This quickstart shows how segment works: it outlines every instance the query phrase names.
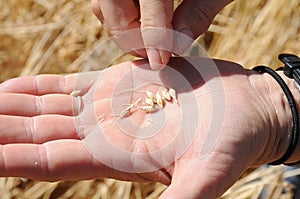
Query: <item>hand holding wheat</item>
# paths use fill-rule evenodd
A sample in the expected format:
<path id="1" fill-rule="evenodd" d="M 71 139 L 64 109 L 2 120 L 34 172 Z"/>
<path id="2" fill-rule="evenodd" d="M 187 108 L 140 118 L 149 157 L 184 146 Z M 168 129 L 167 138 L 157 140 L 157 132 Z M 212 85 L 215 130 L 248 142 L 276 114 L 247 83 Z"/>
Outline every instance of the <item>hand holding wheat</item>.
<path id="1" fill-rule="evenodd" d="M 205 77 L 198 74 L 202 67 L 209 68 L 206 61 L 198 58 L 175 58 L 170 61 L 171 66 L 159 72 L 151 71 L 145 61 L 127 62 L 102 71 L 68 75 L 45 75 L 12 79 L 0 85 L 0 98 L 3 103 L 0 105 L 1 141 L 0 176 L 17 176 L 49 181 L 60 180 L 75 180 L 107 177 L 133 181 L 157 181 L 170 185 L 160 198 L 215 198 L 225 192 L 249 166 L 259 165 L 273 161 L 283 154 L 288 144 L 285 132 L 289 124 L 288 112 L 280 102 L 285 101 L 277 96 L 278 90 L 276 83 L 264 75 L 259 75 L 254 72 L 245 70 L 236 64 L 228 62 L 215 60 L 219 74 L 207 73 Z M 138 107 L 147 106 L 146 98 L 151 98 L 149 92 L 158 93 L 166 98 L 165 104 L 154 112 L 148 112 Z M 172 88 L 176 91 L 176 98 L 169 100 L 165 90 Z M 130 106 L 126 115 L 120 117 L 120 113 Z M 184 79 L 173 78 L 178 75 Z"/>

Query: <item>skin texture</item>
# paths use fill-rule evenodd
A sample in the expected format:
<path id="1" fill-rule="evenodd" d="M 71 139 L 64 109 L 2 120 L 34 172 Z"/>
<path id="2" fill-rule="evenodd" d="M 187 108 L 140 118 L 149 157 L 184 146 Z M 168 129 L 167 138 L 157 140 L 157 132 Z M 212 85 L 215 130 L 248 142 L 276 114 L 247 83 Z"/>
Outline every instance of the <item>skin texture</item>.
<path id="1" fill-rule="evenodd" d="M 172 52 L 178 55 L 182 54 L 197 37 L 205 32 L 218 12 L 233 0 L 214 0 L 210 1 L 204 0 L 185 0 L 174 10 L 174 1 L 170 0 L 151 0 L 153 1 L 143 0 L 138 1 L 132 0 L 117 1 L 115 0 L 91 0 L 92 11 L 102 23 L 107 33 L 113 37 L 127 32 L 134 29 L 139 29 L 135 33 L 130 36 L 135 41 L 127 43 L 127 39 L 124 40 L 113 38 L 116 43 L 126 52 L 149 59 L 151 68 L 155 70 L 161 70 L 168 62 Z M 172 33 L 164 33 L 167 30 Z M 187 38 L 179 35 L 186 35 Z"/>
<path id="2" fill-rule="evenodd" d="M 0 84 L 0 101 L 5 102 L 0 105 L 1 138 L 0 155 L 0 176 L 16 176 L 48 181 L 65 180 L 77 180 L 107 177 L 131 181 L 156 181 L 170 185 L 160 198 L 215 198 L 225 192 L 249 166 L 256 166 L 276 160 L 285 152 L 289 142 L 285 132 L 290 126 L 291 119 L 288 104 L 275 81 L 271 77 L 246 70 L 234 63 L 219 60 L 215 60 L 219 74 L 210 74 L 202 79 L 195 76 L 195 68 L 207 67 L 207 61 L 197 58 L 175 58 L 170 61 L 171 68 L 175 69 L 185 76 L 193 86 L 191 90 L 185 90 L 173 85 L 178 93 L 179 105 L 168 102 L 164 109 L 166 116 L 165 127 L 160 130 L 158 134 L 147 139 L 139 139 L 122 132 L 116 122 L 123 120 L 113 116 L 112 103 L 112 98 L 119 99 L 118 95 L 114 96 L 113 92 L 118 86 L 122 78 L 130 77 L 134 82 L 149 81 L 143 72 L 156 74 L 166 84 L 172 84 L 167 78 L 171 74 L 165 69 L 159 72 L 151 71 L 146 61 L 127 62 L 112 67 L 103 71 L 66 75 L 44 75 L 12 79 Z M 193 92 L 199 113 L 206 113 L 197 117 L 199 128 L 189 145 L 181 145 L 184 139 L 180 139 L 177 146 L 185 146 L 185 152 L 174 158 L 173 151 L 177 151 L 177 147 L 160 154 L 161 160 L 151 155 L 151 150 L 160 150 L 173 138 L 182 118 L 178 116 L 178 110 L 185 106 L 184 96 Z M 142 152 L 147 155 L 142 159 L 135 158 L 127 159 L 111 150 L 92 150 L 85 144 L 93 144 L 86 139 L 93 133 L 100 135 L 99 126 L 103 134 L 117 148 L 134 153 Z M 218 130 L 218 138 L 205 156 L 201 156 L 201 149 L 210 126 L 218 123 L 222 124 Z M 107 163 L 107 159 L 111 162 L 129 164 L 125 169 L 132 168 L 139 169 L 140 164 L 149 161 L 162 167 L 148 172 L 121 171 L 117 169 L 118 164 L 111 168 Z M 214 93 L 221 94 L 225 99 L 220 98 L 219 103 L 225 102 L 224 117 L 215 118 L 211 120 L 215 111 L 212 105 L 212 97 Z M 137 126 L 142 125 L 146 114 L 138 110 L 132 114 L 132 119 Z M 82 101 L 69 95 L 74 90 L 81 90 Z M 209 88 L 205 87 L 215 81 L 220 81 L 222 86 Z M 157 85 L 145 84 L 146 90 L 157 89 Z M 171 160 L 171 164 L 164 165 L 164 160 Z M 195 118 L 183 118 L 184 122 Z M 186 70 L 180 70 L 184 64 Z M 83 103 L 81 112 L 79 103 Z M 105 143 L 100 139 L 100 146 Z M 297 154 L 291 158 L 297 158 Z M 104 121 L 100 118 L 105 116 Z M 154 119 L 153 124 L 157 123 Z"/>

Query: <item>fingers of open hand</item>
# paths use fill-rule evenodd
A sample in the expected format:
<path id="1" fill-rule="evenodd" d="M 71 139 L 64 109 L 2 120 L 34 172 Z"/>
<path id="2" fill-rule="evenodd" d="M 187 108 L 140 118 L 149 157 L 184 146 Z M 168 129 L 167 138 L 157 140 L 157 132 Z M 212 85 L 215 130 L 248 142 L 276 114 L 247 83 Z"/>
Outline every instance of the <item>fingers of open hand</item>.
<path id="1" fill-rule="evenodd" d="M 53 93 L 62 93 L 64 94 L 69 93 L 72 91 L 74 83 L 74 77 L 70 76 L 71 78 L 66 77 L 61 75 L 39 75 L 37 76 L 21 77 L 8 80 L 1 84 L 0 85 L 0 93 L 25 93 L 33 95 L 41 95 Z"/>
<path id="2" fill-rule="evenodd" d="M 15 143 L 41 143 L 58 139 L 79 139 L 76 132 L 75 124 L 73 115 L 77 115 L 80 111 L 82 105 L 81 99 L 73 97 L 69 95 L 55 94 L 51 94 L 40 96 L 35 96 L 26 94 L 14 93 L 0 93 L 0 100 L 3 102 L 0 106 L 0 121 L 1 125 L 0 130 L 1 134 L 0 139 L 0 144 Z"/>
<path id="3" fill-rule="evenodd" d="M 58 141 L 49 142 L 41 145 L 37 144 L 9 144 L 0 146 L 0 176 L 14 176 L 47 181 L 54 181 L 62 179 L 69 180 L 90 179 L 96 177 L 100 177 L 101 173 L 105 173 L 105 167 L 102 168 L 100 164 L 96 165 L 91 156 L 79 140 L 56 140 Z M 98 172 L 100 168 L 101 172 Z"/>
<path id="4" fill-rule="evenodd" d="M 161 172 L 157 172 L 152 175 L 149 174 L 141 175 L 130 174 L 114 170 L 111 168 L 94 159 L 92 155 L 88 152 L 82 142 L 78 140 L 55 140 L 57 141 L 48 142 L 44 144 L 9 144 L 0 146 L 0 176 L 19 177 L 45 181 L 51 181 L 66 180 L 68 181 L 92 179 L 105 177 L 123 180 L 144 181 L 148 181 L 153 180 L 153 176 L 161 176 Z M 166 183 L 168 183 L 169 179 L 165 179 Z"/>
<path id="5" fill-rule="evenodd" d="M 174 13 L 173 22 L 174 30 L 175 30 L 183 34 L 176 34 L 174 39 L 174 43 L 173 52 L 179 55 L 183 53 L 199 35 L 203 34 L 209 27 L 211 23 L 214 18 L 218 13 L 222 9 L 233 0 L 213 0 L 209 1 L 203 0 L 184 0 L 177 8 Z"/>
<path id="6" fill-rule="evenodd" d="M 80 97 L 73 97 L 69 95 L 73 90 L 75 88 L 80 89 L 84 95 L 90 88 L 100 73 L 94 72 L 90 73 L 75 74 L 66 76 L 56 75 L 42 75 L 31 77 L 22 77 L 9 80 L 0 85 L 0 99 L 2 102 L 0 106 L 0 110 L 1 132 L 1 144 L 12 143 L 41 143 L 57 139 L 78 139 L 75 127 L 73 116 L 78 114 L 82 107 L 82 101 Z"/>
<path id="7" fill-rule="evenodd" d="M 25 116 L 29 117 L 46 114 L 55 114 L 66 115 L 70 116 L 77 115 L 80 111 L 82 104 L 81 99 L 77 97 L 69 96 L 71 95 L 56 94 L 52 94 L 37 96 L 27 94 L 13 93 L 0 93 L 0 101 L 2 102 L 0 105 L 0 114 L 7 115 L 21 116 Z"/>
<path id="8" fill-rule="evenodd" d="M 0 123 L 2 124 L 0 128 L 1 135 L 0 138 L 0 144 L 15 143 L 42 143 L 53 140 L 62 139 L 79 139 L 76 131 L 75 122 L 74 118 L 68 116 L 56 115 L 45 115 L 33 117 L 22 117 L 14 116 L 0 115 Z"/>
<path id="9" fill-rule="evenodd" d="M 58 93 L 61 94 L 70 94 L 74 90 L 80 90 L 82 95 L 86 93 L 90 88 L 94 82 L 98 79 L 101 74 L 101 71 L 97 72 L 90 72 L 74 74 L 63 76 L 65 75 L 52 75 L 52 74 L 32 76 L 24 77 L 20 77 L 8 80 L 0 84 L 0 93 L 24 93 L 34 95 L 41 95 Z"/>

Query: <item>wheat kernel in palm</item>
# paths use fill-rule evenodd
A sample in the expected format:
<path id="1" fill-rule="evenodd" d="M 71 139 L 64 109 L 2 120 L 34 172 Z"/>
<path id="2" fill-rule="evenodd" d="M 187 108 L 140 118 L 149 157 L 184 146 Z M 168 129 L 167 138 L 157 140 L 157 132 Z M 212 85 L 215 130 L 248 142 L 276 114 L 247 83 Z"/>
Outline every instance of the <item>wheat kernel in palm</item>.
<path id="1" fill-rule="evenodd" d="M 157 92 L 155 96 L 156 98 L 156 102 L 159 106 L 159 107 L 163 108 L 164 106 L 164 102 L 160 94 Z"/>
<path id="2" fill-rule="evenodd" d="M 151 99 L 147 97 L 145 99 L 145 103 L 149 106 L 154 106 L 154 101 Z"/>
<path id="3" fill-rule="evenodd" d="M 170 88 L 168 92 L 171 97 L 174 101 L 176 103 L 178 103 L 177 98 L 177 94 L 175 90 L 176 89 Z"/>
<path id="4" fill-rule="evenodd" d="M 145 106 L 139 106 L 139 108 L 148 113 L 154 112 L 158 110 L 159 110 L 159 106 L 155 104 L 152 106 L 147 105 Z"/>
<path id="5" fill-rule="evenodd" d="M 156 102 L 156 98 L 154 94 L 150 91 L 146 91 L 146 93 L 147 97 L 153 101 L 155 104 Z"/>
<path id="6" fill-rule="evenodd" d="M 78 97 L 80 95 L 81 91 L 82 90 L 76 90 L 72 91 L 69 95 L 74 97 Z"/>
<path id="7" fill-rule="evenodd" d="M 171 97 L 167 90 L 165 89 L 163 90 L 162 91 L 162 97 L 168 101 L 171 101 Z"/>

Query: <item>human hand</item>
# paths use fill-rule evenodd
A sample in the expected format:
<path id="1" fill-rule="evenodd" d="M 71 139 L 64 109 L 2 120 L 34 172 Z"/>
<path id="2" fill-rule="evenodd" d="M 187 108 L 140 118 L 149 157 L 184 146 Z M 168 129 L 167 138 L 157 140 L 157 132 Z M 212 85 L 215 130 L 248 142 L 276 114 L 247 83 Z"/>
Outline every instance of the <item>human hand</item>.
<path id="1" fill-rule="evenodd" d="M 151 71 L 145 61 L 127 62 L 100 72 L 93 72 L 63 76 L 49 75 L 12 79 L 0 85 L 0 100 L 5 103 L 0 104 L 1 144 L 0 172 L 1 176 L 16 176 L 49 181 L 58 180 L 76 180 L 106 177 L 135 181 L 157 181 L 170 185 L 160 198 L 215 198 L 225 192 L 249 166 L 264 164 L 278 159 L 289 145 L 285 132 L 291 119 L 281 97 L 273 94 L 278 92 L 278 85 L 271 78 L 248 71 L 233 63 L 215 60 L 217 67 L 209 59 L 189 58 L 172 58 L 170 64 L 174 68 L 168 67 L 159 72 Z M 139 98 L 144 98 L 146 90 L 156 91 L 162 87 L 171 87 L 177 90 L 179 104 L 167 101 L 164 108 L 154 113 L 146 113 L 141 110 L 133 110 L 128 117 L 120 118 L 119 115 L 126 105 Z M 74 90 L 81 90 L 81 97 L 73 97 L 69 95 Z M 278 105 L 275 110 L 274 104 Z"/>
<path id="2" fill-rule="evenodd" d="M 120 1 L 108 0 L 91 0 L 91 6 L 94 13 L 102 23 L 105 30 L 112 38 L 125 52 L 129 52 L 133 55 L 148 58 L 151 68 L 155 70 L 161 69 L 168 63 L 171 53 L 179 55 L 183 53 L 196 38 L 207 30 L 213 19 L 221 9 L 233 0 L 214 0 L 208 1 L 204 0 L 196 1 L 192 1 L 184 0 L 174 12 L 174 0 L 165 1 L 159 0 L 152 1 L 144 0 L 137 1 L 135 0 Z"/>

